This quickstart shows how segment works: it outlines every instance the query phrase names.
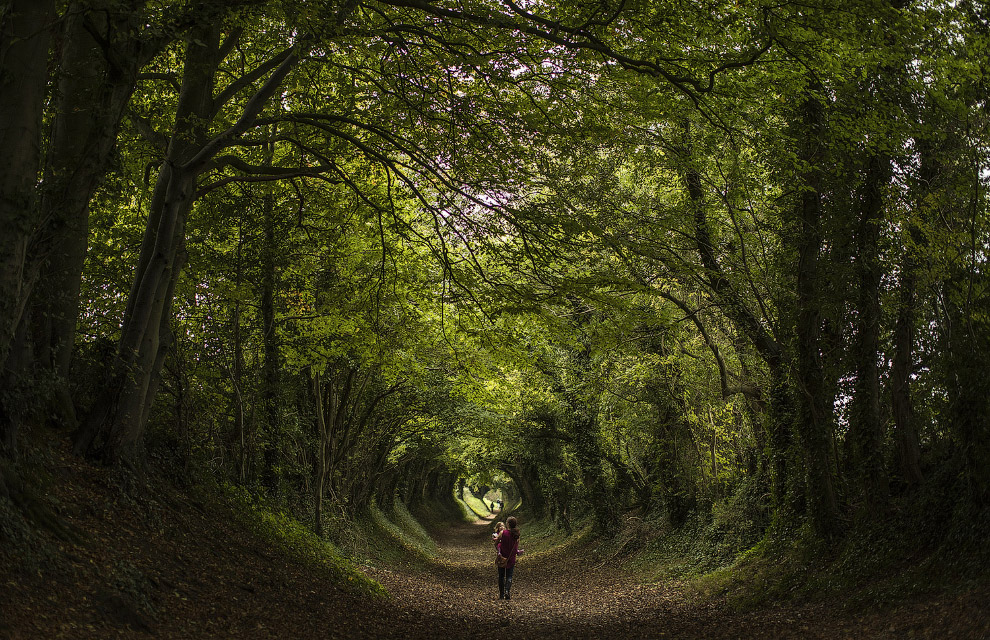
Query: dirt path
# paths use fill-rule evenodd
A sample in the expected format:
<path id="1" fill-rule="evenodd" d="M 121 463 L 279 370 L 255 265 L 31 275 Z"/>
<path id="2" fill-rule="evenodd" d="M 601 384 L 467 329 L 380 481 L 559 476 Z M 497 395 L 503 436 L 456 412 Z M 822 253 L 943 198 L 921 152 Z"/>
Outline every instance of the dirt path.
<path id="1" fill-rule="evenodd" d="M 658 587 L 637 585 L 607 568 L 587 569 L 572 560 L 556 562 L 524 556 L 519 559 L 515 573 L 511 601 L 499 600 L 490 534 L 490 521 L 480 520 L 472 524 L 453 525 L 438 541 L 441 551 L 439 563 L 426 573 L 411 573 L 381 570 L 371 573 L 391 592 L 412 637 L 444 637 L 540 638 L 553 637 L 581 638 L 625 637 L 739 637 L 738 631 L 720 636 L 708 624 L 699 624 L 698 611 L 692 611 L 689 620 L 682 619 L 685 613 L 676 604 L 678 596 Z M 525 531 L 520 545 L 525 547 Z"/>
<path id="2" fill-rule="evenodd" d="M 371 573 L 395 595 L 392 614 L 401 627 L 396 637 L 427 638 L 582 638 L 981 638 L 990 629 L 958 624 L 967 617 L 979 616 L 983 600 L 978 594 L 955 600 L 906 603 L 894 611 L 861 616 L 843 613 L 826 604 L 774 608 L 748 613 L 735 613 L 722 604 L 696 605 L 671 586 L 637 584 L 609 566 L 587 569 L 572 560 L 565 562 L 522 556 L 516 568 L 511 601 L 498 600 L 488 521 L 480 520 L 473 524 L 454 525 L 438 540 L 441 550 L 440 561 L 431 570 L 416 573 L 378 570 Z"/>

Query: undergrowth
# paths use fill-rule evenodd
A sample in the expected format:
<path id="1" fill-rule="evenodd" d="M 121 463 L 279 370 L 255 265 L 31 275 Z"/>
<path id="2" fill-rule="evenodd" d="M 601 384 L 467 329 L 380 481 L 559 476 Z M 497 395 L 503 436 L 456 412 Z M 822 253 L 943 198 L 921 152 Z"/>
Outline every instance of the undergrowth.
<path id="1" fill-rule="evenodd" d="M 508 512 L 518 517 L 522 535 L 520 546 L 524 548 L 527 561 L 548 560 L 561 561 L 569 558 L 582 562 L 586 561 L 584 551 L 597 539 L 597 534 L 589 519 L 578 519 L 574 522 L 573 533 L 568 534 L 548 519 L 530 519 L 528 513 Z"/>
<path id="2" fill-rule="evenodd" d="M 990 513 L 986 510 L 976 510 L 962 502 L 925 505 L 931 498 L 921 494 L 896 502 L 882 517 L 862 518 L 851 523 L 839 542 L 828 545 L 812 536 L 808 525 L 796 531 L 770 532 L 755 544 L 737 554 L 729 563 L 701 572 L 704 563 L 684 564 L 666 563 L 667 576 L 682 579 L 688 593 L 701 598 L 723 598 L 736 609 L 747 610 L 779 602 L 839 601 L 844 608 L 861 611 L 880 608 L 916 596 L 962 589 L 990 582 L 990 549 L 986 544 Z M 681 552 L 693 546 L 685 541 L 684 531 L 669 535 L 663 546 L 673 559 L 679 555 L 671 540 L 681 540 Z"/>
<path id="3" fill-rule="evenodd" d="M 419 502 L 410 507 L 409 514 L 415 522 L 420 525 L 427 536 L 429 531 L 438 531 L 449 526 L 451 522 L 463 521 L 468 522 L 475 520 L 474 516 L 465 510 L 465 505 L 451 493 L 448 500 Z"/>
<path id="4" fill-rule="evenodd" d="M 397 502 L 387 507 L 380 507 L 374 503 L 350 524 L 359 535 L 360 544 L 354 551 L 365 562 L 372 565 L 401 565 L 405 567 L 422 567 L 437 555 L 437 546 L 423 526 L 408 510 L 402 502 Z"/>
<path id="5" fill-rule="evenodd" d="M 334 546 L 321 538 L 294 518 L 280 511 L 275 510 L 240 487 L 226 485 L 221 488 L 225 499 L 232 508 L 234 517 L 237 523 L 269 543 L 280 546 L 300 561 L 319 566 L 328 571 L 344 589 L 353 593 L 375 597 L 387 597 L 388 593 L 382 586 L 362 573 Z"/>

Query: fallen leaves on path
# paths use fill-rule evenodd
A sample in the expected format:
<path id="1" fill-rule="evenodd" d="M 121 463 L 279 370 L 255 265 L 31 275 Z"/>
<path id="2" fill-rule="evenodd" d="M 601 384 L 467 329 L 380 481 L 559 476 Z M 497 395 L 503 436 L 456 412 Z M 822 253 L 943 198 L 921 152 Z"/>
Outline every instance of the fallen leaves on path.
<path id="1" fill-rule="evenodd" d="M 499 638 L 725 638 L 990 638 L 990 615 L 984 607 L 988 592 L 975 591 L 965 596 L 906 603 L 890 611 L 865 615 L 845 614 L 832 603 L 764 609 L 745 613 L 732 612 L 723 602 L 691 602 L 673 585 L 646 585 L 635 582 L 611 567 L 588 568 L 572 558 L 546 560 L 522 557 L 516 567 L 511 601 L 500 601 L 497 595 L 497 575 L 491 556 L 487 522 L 453 526 L 438 541 L 443 554 L 436 568 L 423 573 L 376 571 L 369 572 L 393 593 L 408 637 L 466 638 L 487 636 Z"/>

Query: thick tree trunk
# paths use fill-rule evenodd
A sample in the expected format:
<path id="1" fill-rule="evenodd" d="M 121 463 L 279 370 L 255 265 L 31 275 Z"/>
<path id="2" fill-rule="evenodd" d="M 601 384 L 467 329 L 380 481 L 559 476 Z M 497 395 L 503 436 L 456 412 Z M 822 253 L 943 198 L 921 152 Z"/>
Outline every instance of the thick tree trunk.
<path id="1" fill-rule="evenodd" d="M 134 35 L 144 25 L 135 23 L 136 10 L 108 12 L 88 3 L 72 2 L 63 17 L 61 54 L 50 145 L 46 160 L 44 184 L 42 189 L 41 215 L 46 228 L 37 252 L 44 261 L 32 303 L 34 352 L 39 363 L 53 372 L 57 381 L 51 412 L 59 423 L 75 426 L 75 410 L 66 384 L 73 350 L 78 313 L 81 276 L 87 250 L 89 202 L 105 174 L 125 108 L 135 87 L 137 71 L 165 40 L 140 42 Z"/>
<path id="2" fill-rule="evenodd" d="M 695 439 L 687 420 L 682 384 L 679 373 L 671 373 L 667 376 L 666 389 L 656 391 L 651 403 L 657 410 L 650 446 L 646 456 L 648 483 L 659 485 L 659 491 L 667 517 L 673 526 L 677 527 L 684 523 L 696 503 L 696 495 L 690 473 L 686 470 L 683 456 L 686 451 L 697 451 Z M 653 351 L 659 355 L 666 357 L 668 353 L 662 342 Z"/>
<path id="3" fill-rule="evenodd" d="M 927 248 L 927 239 L 921 228 L 928 221 L 931 205 L 929 199 L 934 191 L 934 183 L 941 170 L 930 141 L 919 138 L 916 142 L 920 158 L 919 187 L 915 199 L 915 212 L 908 222 L 908 240 L 901 266 L 899 284 L 899 295 L 893 340 L 894 352 L 891 373 L 891 397 L 899 471 L 902 481 L 911 486 L 919 486 L 922 482 L 920 438 L 912 405 L 911 376 L 914 369 L 918 282 L 919 278 L 919 257 Z"/>
<path id="4" fill-rule="evenodd" d="M 0 381 L 4 388 L 11 388 L 20 374 L 9 367 L 8 358 L 37 276 L 37 261 L 29 258 L 41 223 L 37 187 L 41 163 L 42 115 L 48 80 L 48 58 L 56 4 L 51 0 L 6 0 L 0 6 L 0 74 L 3 84 L 0 95 L 0 230 L 0 320 Z M 10 408 L 2 405 L 0 400 L 0 451 L 12 454 L 16 451 L 17 425 Z"/>
<path id="5" fill-rule="evenodd" d="M 525 483 L 531 486 L 525 488 L 531 494 L 527 499 L 526 508 L 540 517 L 548 516 L 555 525 L 565 531 L 571 531 L 571 504 L 574 500 L 574 484 L 561 479 L 560 471 L 567 468 L 562 441 L 556 438 L 546 438 L 543 442 L 541 455 L 538 462 L 528 462 L 518 465 L 521 470 L 518 478 L 512 478 L 521 491 Z M 557 426 L 555 421 L 548 425 L 552 432 L 556 432 Z"/>
<path id="6" fill-rule="evenodd" d="M 168 203 L 161 212 L 158 229 L 148 229 L 144 242 L 145 250 L 154 254 L 137 278 L 131 296 L 133 304 L 124 325 L 109 384 L 94 405 L 77 441 L 77 447 L 94 453 L 108 461 L 133 459 L 137 454 L 158 382 L 158 378 L 167 348 L 168 325 L 175 282 L 182 267 L 185 218 L 191 205 L 193 181 L 189 176 L 175 176 L 175 171 L 164 169 L 158 189 L 166 191 L 166 195 L 152 199 Z"/>
<path id="7" fill-rule="evenodd" d="M 213 82 L 218 60 L 220 29 L 218 25 L 208 25 L 195 30 L 187 45 L 186 62 L 171 142 L 153 194 L 139 261 L 129 296 L 116 359 L 105 391 L 96 401 L 77 439 L 77 449 L 88 450 L 109 461 L 133 459 L 137 454 L 154 397 L 166 346 L 173 291 L 184 262 L 185 221 L 195 198 L 196 170 L 184 166 L 201 147 L 204 140 L 203 128 L 210 119 L 213 107 Z"/>
<path id="8" fill-rule="evenodd" d="M 111 65 L 103 46 L 90 30 L 113 43 L 114 33 L 125 32 L 129 25 L 121 20 L 108 24 L 106 12 L 90 10 L 79 2 L 70 5 L 65 15 L 57 91 L 55 95 L 51 145 L 45 168 L 45 182 L 42 191 L 42 216 L 48 229 L 42 250 L 46 258 L 38 288 L 36 310 L 45 318 L 44 329 L 35 335 L 35 352 L 42 363 L 48 364 L 62 377 L 68 370 L 78 312 L 78 295 L 87 246 L 89 203 L 105 172 L 125 108 L 135 86 L 137 69 L 145 57 L 131 46 L 114 59 L 128 66 Z"/>
<path id="9" fill-rule="evenodd" d="M 592 508 L 599 531 L 606 536 L 614 534 L 618 520 L 618 513 L 612 490 L 606 478 L 603 463 L 604 457 L 597 414 L 601 390 L 595 389 L 590 346 L 583 343 L 580 349 L 572 353 L 573 381 L 568 388 L 560 389 L 568 404 L 569 414 L 567 421 L 578 466 L 580 470 L 586 500 Z M 592 319 L 594 311 L 579 300 L 571 299 L 574 322 L 576 331 L 585 332 Z"/>
<path id="10" fill-rule="evenodd" d="M 586 497 L 595 515 L 596 524 L 602 534 L 608 536 L 615 533 L 618 517 L 613 491 L 607 480 L 603 463 L 604 458 L 597 415 L 598 392 L 585 382 L 574 388 L 568 389 L 566 395 L 570 411 L 569 420 L 576 460 L 581 470 Z M 589 347 L 585 346 L 574 357 L 576 368 L 575 377 L 582 381 L 593 379 L 591 367 Z M 590 310 L 578 307 L 575 314 L 579 324 L 586 324 L 590 319 Z"/>
<path id="11" fill-rule="evenodd" d="M 771 469 L 771 500 L 774 507 L 775 518 L 783 518 L 789 507 L 786 498 L 789 485 L 795 472 L 791 471 L 789 463 L 792 453 L 795 418 L 795 402 L 793 396 L 793 391 L 780 358 L 769 363 L 770 374 L 769 407 L 766 424 L 770 448 L 769 456 Z"/>
<path id="12" fill-rule="evenodd" d="M 880 226 L 883 220 L 883 191 L 889 181 L 891 172 L 890 161 L 887 157 L 872 156 L 866 169 L 857 234 L 857 259 L 858 292 L 855 347 L 856 377 L 850 417 L 848 436 L 851 440 L 853 472 L 858 488 L 864 499 L 864 507 L 874 515 L 888 494 L 888 480 L 883 464 L 883 427 L 881 423 L 880 378 L 879 363 L 881 318 L 880 291 L 882 272 L 879 251 Z"/>
<path id="13" fill-rule="evenodd" d="M 823 108 L 817 97 L 805 95 L 799 115 L 801 122 L 798 133 L 800 144 L 799 158 L 810 168 L 803 175 L 803 189 L 797 204 L 797 239 L 798 261 L 796 279 L 796 329 L 798 408 L 796 417 L 797 429 L 806 464 L 806 491 L 809 513 L 816 533 L 827 541 L 833 539 L 837 533 L 838 517 L 838 503 L 829 462 L 829 422 L 832 411 L 825 389 L 824 370 L 820 352 L 820 335 L 822 330 L 819 257 L 823 240 L 821 225 L 821 187 L 826 135 Z"/>
<path id="14" fill-rule="evenodd" d="M 549 515 L 547 502 L 534 466 L 525 462 L 518 461 L 513 465 L 501 465 L 500 469 L 508 475 L 519 489 L 522 497 L 523 507 L 530 513 L 537 517 Z M 554 520 L 559 523 L 563 522 L 559 510 Z M 478 497 L 484 499 L 483 495 Z M 563 523 L 567 524 L 564 518 Z"/>

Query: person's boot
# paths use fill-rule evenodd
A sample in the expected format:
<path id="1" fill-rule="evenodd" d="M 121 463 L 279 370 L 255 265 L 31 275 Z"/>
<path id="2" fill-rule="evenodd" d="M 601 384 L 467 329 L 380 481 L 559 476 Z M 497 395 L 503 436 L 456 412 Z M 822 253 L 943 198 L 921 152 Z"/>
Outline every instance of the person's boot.
<path id="1" fill-rule="evenodd" d="M 512 582 L 511 578 L 506 582 L 505 589 L 504 599 L 508 600 L 511 599 L 510 594 Z"/>

